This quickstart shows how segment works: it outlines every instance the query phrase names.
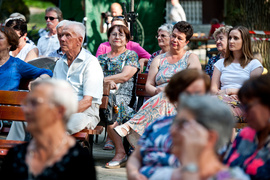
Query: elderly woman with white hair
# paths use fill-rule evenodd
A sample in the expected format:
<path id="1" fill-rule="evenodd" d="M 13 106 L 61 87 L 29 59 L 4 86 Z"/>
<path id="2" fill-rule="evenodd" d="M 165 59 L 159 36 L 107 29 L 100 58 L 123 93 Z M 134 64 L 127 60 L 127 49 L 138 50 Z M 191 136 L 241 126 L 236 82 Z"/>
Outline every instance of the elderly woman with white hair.
<path id="1" fill-rule="evenodd" d="M 230 139 L 234 125 L 234 119 L 229 107 L 227 105 L 216 98 L 208 95 L 202 96 L 194 95 L 190 96 L 183 94 L 179 99 L 178 112 L 174 120 L 170 130 L 173 142 L 172 149 L 172 153 L 179 159 L 181 166 L 175 169 L 168 167 L 159 169 L 150 179 L 160 180 L 161 179 L 169 179 L 173 180 L 178 179 L 184 180 L 189 179 L 217 179 L 221 180 L 230 179 L 238 179 L 245 180 L 250 178 L 238 167 L 232 168 L 228 167 L 221 162 L 218 155 L 218 151 L 228 143 Z"/>
<path id="2" fill-rule="evenodd" d="M 35 81 L 32 90 L 22 104 L 27 123 L 27 130 L 31 133 L 33 137 L 30 142 L 16 146 L 15 148 L 10 149 L 1 167 L 1 178 L 6 179 L 83 179 L 86 175 L 80 172 L 89 172 L 88 177 L 91 179 L 96 179 L 94 164 L 92 157 L 88 150 L 83 148 L 75 139 L 66 133 L 66 125 L 71 115 L 77 111 L 78 107 L 78 102 L 77 97 L 69 83 L 63 80 L 47 79 L 49 80 Z"/>
<path id="3" fill-rule="evenodd" d="M 149 59 L 147 65 L 145 72 L 146 73 L 150 72 L 149 71 L 150 65 L 154 58 L 159 55 L 168 52 L 170 49 L 170 38 L 172 31 L 173 25 L 171 24 L 166 23 L 162 25 L 158 28 L 158 35 L 156 37 L 158 41 L 158 44 L 161 49 L 153 53 Z"/>

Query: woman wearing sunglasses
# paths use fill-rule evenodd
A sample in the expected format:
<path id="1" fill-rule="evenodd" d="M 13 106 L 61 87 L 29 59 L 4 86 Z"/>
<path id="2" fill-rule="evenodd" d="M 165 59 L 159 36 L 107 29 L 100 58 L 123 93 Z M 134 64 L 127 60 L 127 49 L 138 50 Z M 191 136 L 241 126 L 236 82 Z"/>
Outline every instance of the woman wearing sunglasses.
<path id="1" fill-rule="evenodd" d="M 39 54 L 38 48 L 33 44 L 29 43 L 27 43 L 27 24 L 24 20 L 20 19 L 11 19 L 6 22 L 5 26 L 10 27 L 15 30 L 15 31 L 19 37 L 19 43 L 17 49 L 13 51 L 9 51 L 11 56 L 19 58 L 27 62 L 30 60 L 37 58 Z"/>

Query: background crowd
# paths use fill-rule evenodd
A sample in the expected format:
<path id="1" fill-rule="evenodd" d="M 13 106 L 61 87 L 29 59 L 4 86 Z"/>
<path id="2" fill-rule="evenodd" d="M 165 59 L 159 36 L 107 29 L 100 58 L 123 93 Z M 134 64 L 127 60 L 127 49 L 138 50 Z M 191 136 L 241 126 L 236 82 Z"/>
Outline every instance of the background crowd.
<path id="1" fill-rule="evenodd" d="M 85 37 L 85 27 L 82 23 L 64 19 L 61 10 L 56 7 L 46 8 L 45 17 L 48 32 L 41 36 L 36 46 L 27 36 L 27 24 L 24 17 L 20 14 L 11 15 L 0 29 L 0 90 L 18 91 L 21 79 L 31 79 L 28 96 L 22 104 L 27 122 L 13 122 L 7 137 L 8 140 L 19 140 L 28 142 L 10 150 L 3 163 L 1 173 L 5 178 L 18 179 L 56 179 L 85 177 L 78 170 L 82 168 L 96 179 L 93 156 L 69 135 L 85 129 L 94 129 L 100 123 L 99 108 L 102 102 L 103 86 L 107 85 L 110 89 L 110 101 L 115 101 L 119 112 L 115 121 L 107 125 L 108 135 L 103 150 L 115 150 L 115 154 L 111 161 L 105 164 L 105 168 L 119 168 L 126 165 L 128 179 L 270 179 L 269 141 L 270 123 L 270 74 L 263 74 L 262 61 L 256 53 L 252 51 L 251 37 L 247 28 L 242 26 L 217 26 L 209 32 L 209 36 L 213 36 L 219 53 L 208 61 L 207 67 L 203 70 L 198 56 L 185 48 L 193 35 L 193 27 L 186 19 L 183 9 L 178 1 L 171 0 L 173 5 L 171 22 L 163 24 L 157 29 L 159 51 L 149 53 L 137 43 L 132 41 L 128 23 L 122 13 L 121 5 L 115 2 L 111 6 L 112 18 L 100 23 L 100 31 L 107 34 L 108 42 L 101 43 L 96 53 L 83 48 Z M 144 102 L 140 109 L 136 110 L 136 97 L 135 90 L 138 73 L 147 73 L 146 91 L 151 97 Z M 31 61 L 51 57 L 55 59 L 53 71 L 31 65 Z M 126 136 L 130 144 L 131 156 L 125 151 L 122 140 Z M 240 130 L 235 128 L 241 119 L 249 126 Z"/>

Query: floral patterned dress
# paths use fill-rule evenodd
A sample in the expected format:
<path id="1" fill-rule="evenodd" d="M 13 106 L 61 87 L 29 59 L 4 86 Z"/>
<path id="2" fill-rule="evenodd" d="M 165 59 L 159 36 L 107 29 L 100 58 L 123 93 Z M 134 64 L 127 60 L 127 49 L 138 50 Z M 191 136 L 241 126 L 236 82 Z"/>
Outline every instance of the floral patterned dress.
<path id="1" fill-rule="evenodd" d="M 127 136 L 132 139 L 133 134 L 136 138 L 138 137 L 136 133 L 137 133 L 141 136 L 144 132 L 146 127 L 159 117 L 162 116 L 168 116 L 175 115 L 176 111 L 174 105 L 170 103 L 168 99 L 163 92 L 160 92 L 160 93 L 152 97 L 146 101 L 132 119 L 130 119 L 127 123 L 130 127 L 132 131 L 130 132 L 132 133 Z M 175 73 L 187 68 L 188 64 L 187 59 L 188 61 L 188 58 L 191 53 L 190 52 L 186 52 L 184 56 L 177 62 L 173 64 L 170 64 L 167 60 L 166 56 L 167 52 L 161 55 L 159 70 L 155 78 L 156 86 L 161 87 L 166 86 L 168 83 L 170 79 Z"/>
<path id="2" fill-rule="evenodd" d="M 121 73 L 123 68 L 123 61 L 125 64 L 124 66 L 130 66 L 135 67 L 139 69 L 140 67 L 138 60 L 138 56 L 135 51 L 127 50 L 125 52 L 116 57 L 112 58 L 108 58 L 107 54 L 105 54 L 98 56 L 98 59 L 101 66 L 103 70 L 104 76 L 105 77 Z M 136 75 L 138 73 L 134 73 L 136 74 L 132 77 L 126 82 L 121 84 L 119 88 L 116 92 L 116 104 L 118 105 L 119 109 L 118 116 L 116 121 L 120 124 L 123 120 L 127 120 L 129 119 L 135 114 L 135 110 L 129 106 L 132 98 L 135 94 L 133 89 L 135 85 Z"/>

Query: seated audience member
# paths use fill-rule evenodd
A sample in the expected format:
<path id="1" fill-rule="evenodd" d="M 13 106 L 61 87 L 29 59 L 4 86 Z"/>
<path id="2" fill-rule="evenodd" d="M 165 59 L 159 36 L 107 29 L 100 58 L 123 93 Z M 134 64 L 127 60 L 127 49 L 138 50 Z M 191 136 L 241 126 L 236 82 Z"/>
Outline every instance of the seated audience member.
<path id="1" fill-rule="evenodd" d="M 63 28 L 61 36 L 61 47 L 65 53 L 65 55 L 57 61 L 54 69 L 53 78 L 65 80 L 71 84 L 78 98 L 79 104 L 78 112 L 72 115 L 67 125 L 67 131 L 69 134 L 73 134 L 82 130 L 86 128 L 90 129 L 94 129 L 100 120 L 99 115 L 99 106 L 100 106 L 103 93 L 103 75 L 102 70 L 96 57 L 93 56 L 86 52 L 86 50 L 82 48 L 82 46 L 85 34 L 85 26 L 81 23 L 72 21 L 74 22 L 67 23 Z M 11 131 L 10 129 L 9 136 L 12 131 L 12 136 L 11 140 L 24 140 L 25 132 L 24 127 L 18 125 Z"/>
<path id="2" fill-rule="evenodd" d="M 212 79 L 212 75 L 214 70 L 214 64 L 219 60 L 225 58 L 226 51 L 228 42 L 227 43 L 228 37 L 228 33 L 231 27 L 233 26 L 227 26 L 223 27 L 220 27 L 217 29 L 215 31 L 213 35 L 213 36 L 215 40 L 217 49 L 219 52 L 219 54 L 215 56 L 208 60 L 208 64 L 206 65 L 205 70 L 206 74 L 208 74 Z"/>
<path id="3" fill-rule="evenodd" d="M 60 46 L 57 37 L 56 27 L 59 22 L 63 20 L 63 16 L 61 11 L 59 8 L 55 7 L 50 7 L 45 10 L 45 18 L 47 26 L 47 27 L 49 31 L 47 34 L 48 35 L 41 36 L 38 41 L 37 46 L 39 50 L 39 56 L 47 56 L 52 52 L 58 49 L 59 49 Z"/>
<path id="4" fill-rule="evenodd" d="M 3 90 L 16 91 L 18 90 L 21 78 L 32 79 L 48 78 L 52 76 L 52 72 L 49 70 L 45 69 L 41 69 L 29 64 L 18 58 L 16 58 L 12 56 L 10 56 L 9 52 L 17 49 L 17 47 L 19 43 L 19 38 L 15 31 L 11 28 L 4 26 L 0 26 L 0 36 L 2 43 L 2 45 L 0 51 L 0 80 L 1 78 L 0 89 Z"/>
<path id="5" fill-rule="evenodd" d="M 151 64 L 146 84 L 146 90 L 149 95 L 153 96 L 145 102 L 133 118 L 132 118 L 127 122 L 121 125 L 114 128 L 118 135 L 122 137 L 128 135 L 129 142 L 135 147 L 136 142 L 139 138 L 144 132 L 145 128 L 148 126 L 160 116 L 168 116 L 176 114 L 175 106 L 171 103 L 164 93 L 164 90 L 171 78 L 175 73 L 183 70 L 192 68 L 201 69 L 201 65 L 199 61 L 198 56 L 190 52 L 185 50 L 184 48 L 188 43 L 193 34 L 193 29 L 191 25 L 185 21 L 181 21 L 174 25 L 172 35 L 170 39 L 170 50 L 166 53 L 160 55 L 155 58 Z"/>
<path id="6" fill-rule="evenodd" d="M 230 139 L 234 125 L 235 125 L 233 116 L 230 109 L 227 105 L 216 98 L 208 95 L 204 96 L 190 95 L 192 96 L 182 95 L 179 99 L 179 103 L 176 116 L 173 121 L 170 131 L 172 138 L 172 153 L 177 157 L 180 162 L 181 166 L 177 168 L 167 167 L 158 169 L 149 180 L 162 180 L 166 179 L 171 180 L 176 180 L 215 179 L 224 180 L 233 179 L 250 180 L 249 176 L 244 173 L 243 170 L 238 167 L 233 167 L 235 168 L 228 167 L 221 162 L 218 153 L 219 149 L 227 145 Z"/>
<path id="7" fill-rule="evenodd" d="M 123 146 L 122 142 L 121 137 L 114 133 L 113 132 L 113 128 L 123 121 L 127 121 L 135 114 L 135 110 L 133 109 L 132 100 L 135 96 L 135 91 L 134 91 L 136 80 L 136 75 L 139 70 L 140 66 L 138 62 L 138 56 L 135 51 L 133 51 L 126 49 L 126 45 L 131 38 L 130 33 L 127 27 L 122 25 L 114 25 L 107 31 L 108 38 L 112 49 L 109 53 L 102 55 L 98 57 L 99 62 L 103 70 L 104 76 L 104 83 L 108 84 L 111 90 L 117 90 L 114 93 L 116 97 L 116 103 L 119 109 L 118 116 L 115 123 L 108 125 L 108 135 L 113 141 L 116 147 L 115 158 L 104 166 L 107 168 L 114 168 L 117 166 L 121 166 L 127 159 Z M 116 163 L 115 159 L 119 158 L 123 159 L 118 163 Z M 111 92 L 109 98 L 113 99 L 112 98 L 113 93 Z M 107 144 L 109 144 L 107 139 Z"/>
<path id="8" fill-rule="evenodd" d="M 1 166 L 1 179 L 84 179 L 86 174 L 81 172 L 87 172 L 88 176 L 87 177 L 91 179 L 96 179 L 96 175 L 93 158 L 90 153 L 79 144 L 78 144 L 74 138 L 66 134 L 66 126 L 71 115 L 77 111 L 78 105 L 77 97 L 74 93 L 74 90 L 67 82 L 59 80 L 50 79 L 35 82 L 32 90 L 23 103 L 23 109 L 27 123 L 27 130 L 31 133 L 33 137 L 30 142 L 28 142 L 10 149 Z"/>
<path id="9" fill-rule="evenodd" d="M 27 43 L 27 24 L 24 20 L 20 19 L 9 19 L 5 24 L 6 27 L 10 27 L 15 30 L 15 31 L 19 37 L 19 43 L 16 50 L 12 51 L 10 51 L 10 54 L 11 56 L 19 58 L 27 62 L 30 60 L 37 58 L 39 53 L 38 48 L 33 44 Z"/>
<path id="10" fill-rule="evenodd" d="M 210 23 L 211 24 L 211 28 L 209 32 L 208 37 L 211 38 L 216 29 L 217 29 L 222 26 L 219 22 L 219 20 L 215 18 L 213 18 Z"/>
<path id="11" fill-rule="evenodd" d="M 129 41 L 126 46 L 126 49 L 135 51 L 138 55 L 140 66 L 140 71 L 142 72 L 145 62 L 148 62 L 148 60 L 151 56 L 147 51 L 140 46 L 141 45 L 137 43 L 132 41 Z M 111 51 L 111 47 L 109 42 L 103 42 L 105 43 L 101 43 L 98 48 L 96 53 L 96 57 L 98 57 L 100 55 L 108 53 Z M 128 26 L 128 25 L 125 19 L 121 18 L 114 17 L 112 21 L 112 26 L 115 25 L 125 25 L 127 28 Z"/>
<path id="12" fill-rule="evenodd" d="M 57 61 L 54 69 L 53 78 L 66 80 L 71 84 L 78 97 L 79 103 L 78 113 L 73 114 L 70 119 L 67 125 L 67 131 L 71 134 L 78 132 L 86 128 L 90 129 L 94 129 L 100 120 L 99 115 L 99 107 L 102 103 L 101 101 L 103 93 L 103 73 L 100 65 L 97 58 L 87 52 L 82 46 L 84 41 L 85 33 L 85 26 L 81 23 L 73 21 L 68 22 L 63 28 L 60 39 L 61 48 L 65 55 Z"/>
<path id="13" fill-rule="evenodd" d="M 172 31 L 173 25 L 171 24 L 162 24 L 158 29 L 158 35 L 156 37 L 158 41 L 158 44 L 161 49 L 153 53 L 149 59 L 148 62 L 145 72 L 146 73 L 148 73 L 150 66 L 151 63 L 155 57 L 161 54 L 168 52 L 170 48 L 170 38 Z"/>
<path id="14" fill-rule="evenodd" d="M 238 134 L 231 146 L 225 158 L 224 162 L 228 165 L 232 167 L 239 167 L 243 169 L 246 173 L 250 175 L 251 179 L 262 180 L 266 180 L 270 179 L 270 165 L 269 167 L 270 159 L 270 120 L 270 74 L 266 74 L 258 77 L 254 77 L 246 81 L 240 89 L 238 93 L 238 96 L 245 110 L 246 120 L 249 127 L 242 129 Z"/>
<path id="15" fill-rule="evenodd" d="M 152 124 L 148 126 L 138 142 L 138 144 L 133 152 L 129 158 L 127 165 L 127 171 L 128 179 L 132 180 L 135 179 L 139 179 L 144 176 L 148 178 L 160 168 L 169 166 L 174 167 L 178 167 L 179 163 L 177 159 L 171 152 L 171 146 L 172 142 L 169 130 L 172 124 L 173 120 L 175 116 L 166 116 L 155 120 Z M 190 94 L 198 94 L 202 95 L 206 93 L 210 90 L 210 79 L 203 71 L 195 69 L 187 69 L 177 73 L 173 76 L 168 84 L 165 89 L 165 93 L 171 103 L 177 105 L 177 100 L 179 96 L 182 92 Z"/>
<path id="16" fill-rule="evenodd" d="M 263 68 L 261 63 L 256 59 L 254 59 L 251 49 L 251 40 L 250 35 L 248 29 L 242 26 L 236 26 L 238 27 L 231 28 L 228 34 L 228 44 L 225 56 L 225 58 L 218 61 L 214 64 L 214 70 L 211 83 L 211 89 L 212 93 L 218 95 L 219 98 L 231 105 L 234 115 L 237 121 L 242 121 L 243 117 L 243 113 L 240 107 L 240 103 L 238 100 L 237 95 L 238 91 L 241 87 L 244 81 L 254 76 L 261 76 Z"/>

